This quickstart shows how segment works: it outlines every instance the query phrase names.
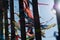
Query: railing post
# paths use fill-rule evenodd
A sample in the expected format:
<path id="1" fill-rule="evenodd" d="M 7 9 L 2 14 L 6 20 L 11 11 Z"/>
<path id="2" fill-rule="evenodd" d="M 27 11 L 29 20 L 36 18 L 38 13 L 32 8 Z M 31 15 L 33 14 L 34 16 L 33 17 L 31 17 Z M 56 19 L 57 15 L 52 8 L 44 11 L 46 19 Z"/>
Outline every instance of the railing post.
<path id="1" fill-rule="evenodd" d="M 15 27 L 13 22 L 14 20 L 14 0 L 10 0 L 10 15 L 11 27 L 11 40 L 15 40 L 15 28 L 13 27 Z"/>
<path id="2" fill-rule="evenodd" d="M 60 40 L 60 0 L 54 0 L 54 3 L 53 8 L 55 9 L 57 18 L 58 28 L 58 36 L 55 37 L 57 38 L 55 39 Z"/>
<path id="3" fill-rule="evenodd" d="M 0 11 L 0 40 L 3 40 L 3 12 L 1 8 Z"/>
<path id="4" fill-rule="evenodd" d="M 26 40 L 26 36 L 25 25 L 25 19 L 24 14 L 25 16 L 24 9 L 23 0 L 19 0 L 19 10 L 20 18 L 20 22 L 21 34 L 21 40 Z"/>
<path id="5" fill-rule="evenodd" d="M 32 5 L 33 3 L 32 7 L 33 5 L 33 9 L 34 21 L 35 32 L 36 40 L 41 40 L 41 30 L 40 26 L 41 28 L 40 23 L 39 17 L 38 6 L 38 1 L 36 0 L 32 0 Z"/>
<path id="6" fill-rule="evenodd" d="M 60 40 L 60 12 L 56 11 L 57 20 L 58 26 L 58 36 L 55 37 L 57 38 L 55 39 Z"/>
<path id="7" fill-rule="evenodd" d="M 0 0 L 0 40 L 3 40 L 3 0 Z"/>
<path id="8" fill-rule="evenodd" d="M 9 36 L 8 26 L 8 17 L 7 8 L 6 11 L 4 13 L 5 17 L 4 15 L 5 19 L 5 40 L 8 40 L 9 38 L 8 34 Z"/>
<path id="9" fill-rule="evenodd" d="M 8 0 L 3 0 L 3 16 L 4 20 L 3 24 L 4 22 L 5 32 L 5 40 L 8 40 L 9 39 L 8 32 Z M 4 28 L 3 27 L 3 29 L 4 29 Z"/>

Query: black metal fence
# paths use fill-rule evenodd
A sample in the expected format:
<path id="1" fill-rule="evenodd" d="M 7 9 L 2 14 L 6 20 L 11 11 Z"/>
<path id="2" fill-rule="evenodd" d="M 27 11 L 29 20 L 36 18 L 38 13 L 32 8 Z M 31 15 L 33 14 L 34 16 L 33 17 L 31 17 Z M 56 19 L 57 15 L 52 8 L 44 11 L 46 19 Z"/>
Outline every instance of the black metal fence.
<path id="1" fill-rule="evenodd" d="M 15 36 L 16 36 L 15 33 L 15 24 L 12 22 L 15 21 L 14 18 L 14 0 L 0 0 L 0 40 L 17 40 Z M 38 9 L 37 0 L 32 0 L 33 13 L 34 19 L 32 20 L 34 20 L 33 24 L 34 22 L 35 34 L 36 40 L 41 40 L 41 31 L 40 27 L 39 14 Z M 19 17 L 20 21 L 20 26 L 21 30 L 20 28 L 21 32 L 21 40 L 26 40 L 26 36 L 25 25 L 25 18 L 24 14 L 25 16 L 24 7 L 23 1 L 25 0 L 18 0 L 19 4 L 19 11 L 20 19 Z M 11 25 L 11 39 L 9 38 L 9 34 L 8 29 L 9 31 L 8 26 Z M 5 39 L 3 39 L 3 32 L 4 30 L 3 29 L 5 28 Z M 8 18 L 8 10 L 10 7 L 10 18 Z M 10 20 L 10 24 L 7 22 L 9 22 L 8 19 Z M 33 39 L 35 38 L 31 39 L 29 40 L 35 40 Z M 29 5 L 29 2 L 27 0 L 28 4 Z M 3 23 L 5 26 L 4 28 Z M 28 6 L 28 7 L 29 7 L 30 6 Z M 3 21 L 4 19 L 4 22 Z M 39 37 L 39 35 L 40 35 L 40 36 Z"/>
<path id="2" fill-rule="evenodd" d="M 14 19 L 15 17 L 14 16 L 15 13 L 14 13 L 14 0 L 0 0 L 0 40 L 18 40 L 17 38 L 19 38 L 17 37 L 16 39 L 16 37 L 17 35 L 15 33 L 17 31 L 15 30 L 15 24 L 14 23 L 15 23 L 15 19 Z M 21 31 L 21 37 L 19 37 L 21 40 L 28 40 L 26 38 L 27 33 L 25 28 L 26 28 L 26 26 L 28 26 L 28 30 L 30 30 L 30 32 L 28 33 L 33 34 L 32 26 L 35 28 L 35 35 L 34 35 L 34 38 L 33 37 L 29 39 L 29 40 L 34 40 L 35 39 L 35 40 L 43 40 L 41 39 L 41 26 L 40 26 L 40 20 L 39 20 L 40 17 L 39 17 L 39 12 L 38 12 L 38 0 L 32 0 L 32 3 L 30 2 L 32 4 L 32 9 L 33 9 L 33 16 L 34 18 L 32 19 L 32 18 L 26 18 L 31 20 L 33 20 L 29 22 L 29 26 L 28 25 L 26 25 L 26 21 L 25 21 L 25 14 L 27 13 L 24 11 L 24 2 L 23 1 L 27 1 L 25 2 L 25 5 L 28 8 L 29 7 L 29 0 L 18 0 L 18 3 L 19 3 L 19 9 L 18 10 L 19 10 L 19 19 L 20 21 L 19 22 L 21 23 L 19 24 L 20 26 L 19 26 L 20 28 L 19 29 Z M 57 40 L 60 40 L 60 12 L 57 11 L 56 9 L 57 12 L 56 12 L 57 14 L 56 14 L 57 15 L 58 25 L 59 27 L 58 27 L 58 30 L 59 30 L 59 36 L 56 37 Z M 10 18 L 8 18 L 8 8 L 10 12 Z M 11 26 L 11 33 L 9 32 L 9 25 Z M 10 25 L 8 19 L 10 20 Z M 4 38 L 5 35 L 5 38 Z M 26 3 L 27 2 L 27 4 Z M 31 26 L 31 25 L 33 25 Z M 29 29 L 29 28 L 31 28 Z M 5 32 L 4 32 L 5 31 Z"/>

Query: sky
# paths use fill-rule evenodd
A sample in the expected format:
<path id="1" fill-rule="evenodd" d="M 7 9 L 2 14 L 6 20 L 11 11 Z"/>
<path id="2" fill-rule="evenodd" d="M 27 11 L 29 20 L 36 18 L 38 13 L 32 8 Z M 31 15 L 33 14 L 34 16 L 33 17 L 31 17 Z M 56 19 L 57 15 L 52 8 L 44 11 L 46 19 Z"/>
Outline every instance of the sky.
<path id="1" fill-rule="evenodd" d="M 53 12 L 52 14 L 52 11 L 54 3 L 54 0 L 38 0 L 38 2 L 40 2 L 48 4 L 47 6 L 43 5 L 39 5 L 39 12 L 40 16 L 44 18 L 46 20 L 40 19 L 40 22 L 42 22 L 51 18 L 54 17 L 54 19 L 48 22 L 47 25 L 49 25 L 53 23 L 56 23 L 56 26 L 48 30 L 46 30 L 46 35 L 45 33 L 46 37 L 47 38 L 42 38 L 42 40 L 56 40 L 56 39 L 53 35 L 55 31 L 58 32 L 57 25 L 58 27 L 57 23 L 56 16 Z"/>
<path id="2" fill-rule="evenodd" d="M 53 34 L 54 34 L 55 31 L 58 32 L 57 26 L 59 26 L 57 24 L 56 15 L 53 13 L 52 12 L 54 1 L 55 0 L 38 0 L 39 4 L 41 1 L 41 3 L 45 3 L 49 5 L 38 5 L 39 12 L 39 16 L 43 17 L 41 19 L 40 17 L 40 22 L 42 22 L 51 18 L 54 17 L 52 20 L 47 23 L 45 23 L 43 24 L 49 25 L 53 23 L 56 23 L 56 26 L 50 29 L 45 31 L 46 34 L 44 35 L 47 37 L 43 38 L 42 36 L 42 40 L 56 40 L 56 39 Z M 19 5 L 18 7 L 19 3 L 18 5 L 18 0 L 14 0 L 14 12 L 19 13 Z M 15 14 L 15 19 L 18 23 L 18 19 L 19 20 L 17 16 Z M 32 9 L 31 4 L 30 6 L 31 11 Z M 45 19 L 42 19 L 43 18 Z"/>

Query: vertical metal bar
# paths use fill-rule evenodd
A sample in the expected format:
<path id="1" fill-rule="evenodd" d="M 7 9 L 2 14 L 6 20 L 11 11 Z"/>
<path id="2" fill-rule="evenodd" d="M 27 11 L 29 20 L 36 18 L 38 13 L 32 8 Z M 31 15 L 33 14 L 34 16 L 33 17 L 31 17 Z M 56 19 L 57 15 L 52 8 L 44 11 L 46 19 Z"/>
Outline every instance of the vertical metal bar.
<path id="1" fill-rule="evenodd" d="M 8 34 L 9 36 L 8 31 L 8 19 L 7 8 L 4 14 L 5 14 L 5 40 L 8 40 L 9 38 Z"/>
<path id="2" fill-rule="evenodd" d="M 21 34 L 21 40 L 26 40 L 26 36 L 25 27 L 25 19 L 24 14 L 25 16 L 24 9 L 23 0 L 19 0 L 19 8 L 20 18 L 20 22 Z"/>
<path id="3" fill-rule="evenodd" d="M 2 7 L 3 9 L 3 3 L 2 2 L 4 1 L 0 0 L 0 40 L 3 40 L 3 12 Z"/>
<path id="4" fill-rule="evenodd" d="M 11 21 L 14 21 L 14 0 L 10 0 L 10 15 L 11 27 L 11 40 L 15 40 L 15 32 L 14 23 Z"/>
<path id="5" fill-rule="evenodd" d="M 1 8 L 0 11 L 0 40 L 3 40 L 3 12 Z"/>
<path id="6" fill-rule="evenodd" d="M 59 35 L 57 36 L 56 37 L 57 40 L 60 40 L 60 17 L 60 12 L 56 11 L 57 20 L 58 26 L 58 33 Z"/>
<path id="7" fill-rule="evenodd" d="M 33 6 L 32 4 L 33 8 L 33 9 L 34 21 L 35 32 L 36 40 L 41 40 L 41 30 L 40 26 L 41 28 L 39 18 L 38 6 L 38 1 L 36 0 L 32 0 Z"/>
<path id="8" fill-rule="evenodd" d="M 57 6 L 60 0 L 54 0 L 54 4 L 53 7 L 56 11 L 57 20 L 58 26 L 58 36 L 55 37 L 57 38 L 55 39 L 60 40 L 60 9 L 58 9 L 58 6 Z"/>
<path id="9" fill-rule="evenodd" d="M 3 9 L 3 14 L 5 21 L 5 40 L 8 40 L 9 39 L 8 32 L 8 11 L 7 13 L 8 7 L 8 0 L 3 0 L 3 5 L 4 11 Z"/>

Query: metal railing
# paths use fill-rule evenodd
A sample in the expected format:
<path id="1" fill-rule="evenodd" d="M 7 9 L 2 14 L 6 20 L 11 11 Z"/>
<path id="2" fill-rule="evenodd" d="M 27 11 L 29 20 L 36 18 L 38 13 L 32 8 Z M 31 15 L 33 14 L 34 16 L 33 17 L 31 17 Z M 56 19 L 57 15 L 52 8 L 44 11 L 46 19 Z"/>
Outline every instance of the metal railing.
<path id="1" fill-rule="evenodd" d="M 3 27 L 4 29 L 3 24 L 3 18 L 5 21 L 4 23 L 5 27 L 5 40 L 17 40 L 15 36 L 16 36 L 15 33 L 15 24 L 13 23 L 14 19 L 14 0 L 8 0 L 4 1 L 6 0 L 1 0 L 0 3 L 1 7 L 0 8 L 0 23 L 1 21 L 0 26 L 0 39 L 3 40 L 4 40 L 3 37 Z M 34 19 L 33 17 L 33 22 L 35 30 L 35 34 L 36 40 L 41 40 L 41 31 L 40 26 L 39 15 L 37 1 L 39 0 L 32 0 L 33 13 Z M 20 26 L 21 30 L 20 28 L 21 34 L 21 40 L 26 40 L 26 36 L 25 25 L 25 18 L 24 14 L 25 16 L 24 7 L 23 1 L 25 0 L 18 0 L 19 4 L 19 11 L 20 19 L 19 17 L 20 21 Z M 8 27 L 9 23 L 8 24 L 8 19 L 10 20 L 11 30 L 11 39 L 9 39 L 9 34 L 8 29 L 9 31 Z M 9 11 L 7 11 L 10 6 L 10 18 L 8 18 L 8 12 Z M 33 38 L 29 40 L 34 40 L 34 38 Z M 27 0 L 28 4 L 30 3 L 28 2 Z M 4 3 L 6 4 L 3 4 Z"/>

